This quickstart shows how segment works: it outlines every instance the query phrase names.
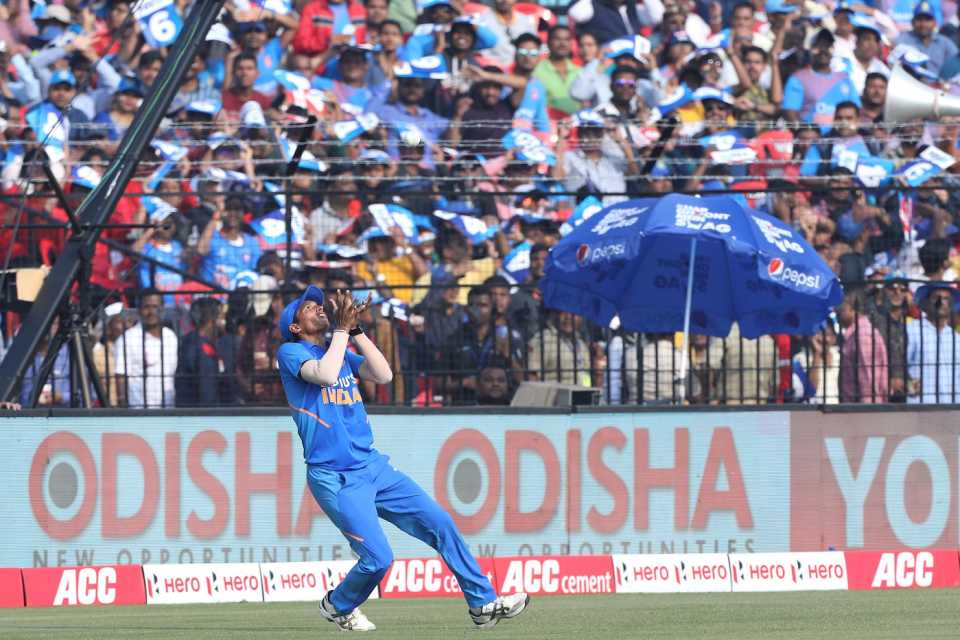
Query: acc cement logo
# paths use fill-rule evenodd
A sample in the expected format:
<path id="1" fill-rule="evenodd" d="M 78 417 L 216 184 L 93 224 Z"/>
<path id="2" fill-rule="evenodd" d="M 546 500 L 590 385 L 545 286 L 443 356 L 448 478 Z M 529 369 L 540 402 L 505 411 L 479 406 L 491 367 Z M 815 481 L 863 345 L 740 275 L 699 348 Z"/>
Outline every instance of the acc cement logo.
<path id="1" fill-rule="evenodd" d="M 675 213 L 675 226 L 695 230 L 713 230 L 719 233 L 727 234 L 732 231 L 731 225 L 726 222 L 730 218 L 730 214 L 710 212 L 707 207 L 684 204 L 678 204 Z"/>
<path id="2" fill-rule="evenodd" d="M 626 208 L 614 208 L 607 212 L 597 223 L 593 228 L 593 232 L 599 235 L 603 235 L 613 229 L 631 226 L 637 222 L 640 215 L 649 209 L 649 207 L 630 207 Z"/>
<path id="3" fill-rule="evenodd" d="M 772 279 L 790 283 L 798 287 L 813 289 L 818 289 L 821 285 L 821 276 L 804 273 L 787 266 L 781 258 L 773 258 L 768 265 L 768 274 Z"/>
<path id="4" fill-rule="evenodd" d="M 771 222 L 758 216 L 750 216 L 766 240 L 766 241 L 775 246 L 781 251 L 785 253 L 790 252 L 801 254 L 805 252 L 803 246 L 799 243 L 793 240 L 793 232 L 789 229 L 778 227 Z"/>

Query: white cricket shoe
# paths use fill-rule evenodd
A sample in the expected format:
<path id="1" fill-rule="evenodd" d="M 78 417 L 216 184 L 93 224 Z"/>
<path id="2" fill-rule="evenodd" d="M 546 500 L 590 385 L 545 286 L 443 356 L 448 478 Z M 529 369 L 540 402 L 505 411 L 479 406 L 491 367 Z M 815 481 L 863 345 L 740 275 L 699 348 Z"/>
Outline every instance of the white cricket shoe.
<path id="1" fill-rule="evenodd" d="M 371 631 L 376 630 L 376 626 L 357 608 L 347 614 L 338 614 L 329 600 L 329 591 L 319 605 L 319 610 L 322 617 L 333 623 L 342 631 Z"/>
<path id="2" fill-rule="evenodd" d="M 521 592 L 511 595 L 498 597 L 493 601 L 480 608 L 470 608 L 469 613 L 475 625 L 480 629 L 485 629 L 493 627 L 502 619 L 508 619 L 516 617 L 526 609 L 530 601 L 530 596 L 525 593 Z"/>

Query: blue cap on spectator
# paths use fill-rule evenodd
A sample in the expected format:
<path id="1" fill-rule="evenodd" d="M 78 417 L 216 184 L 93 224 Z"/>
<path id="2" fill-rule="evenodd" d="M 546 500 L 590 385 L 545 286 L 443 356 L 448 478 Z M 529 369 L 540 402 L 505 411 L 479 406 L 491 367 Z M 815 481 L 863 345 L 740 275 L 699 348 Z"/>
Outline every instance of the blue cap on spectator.
<path id="1" fill-rule="evenodd" d="M 876 22 L 872 17 L 859 14 L 855 14 L 851 17 L 850 21 L 855 30 L 855 31 L 862 30 L 872 31 L 876 34 L 878 39 L 883 40 L 884 36 Z"/>
<path id="2" fill-rule="evenodd" d="M 914 10 L 913 17 L 928 16 L 935 19 L 936 15 L 932 5 L 928 0 L 923 0 L 917 4 Z"/>
<path id="3" fill-rule="evenodd" d="M 583 109 L 575 114 L 574 119 L 575 125 L 579 127 L 605 127 L 605 122 L 603 116 L 592 109 Z"/>
<path id="4" fill-rule="evenodd" d="M 143 87 L 137 79 L 124 77 L 116 90 L 116 93 L 127 93 L 134 94 L 140 97 L 144 97 L 144 92 Z"/>
<path id="5" fill-rule="evenodd" d="M 62 36 L 65 32 L 64 28 L 54 25 L 47 25 L 34 38 L 42 44 L 45 44 L 53 41 Z"/>
<path id="6" fill-rule="evenodd" d="M 241 35 L 253 31 L 267 32 L 267 27 L 265 21 L 258 20 L 256 21 L 240 22 L 235 25 L 235 32 Z"/>
<path id="7" fill-rule="evenodd" d="M 669 41 L 669 47 L 677 44 L 689 44 L 695 47 L 695 45 L 690 36 L 684 30 L 674 31 Z"/>
<path id="8" fill-rule="evenodd" d="M 368 228 L 360 235 L 359 240 L 363 243 L 375 238 L 392 237 L 384 231 L 378 226 L 373 226 Z"/>
<path id="9" fill-rule="evenodd" d="M 390 156 L 384 151 L 377 149 L 367 149 L 359 157 L 360 162 L 389 165 L 391 161 Z"/>
<path id="10" fill-rule="evenodd" d="M 310 285 L 302 294 L 299 298 L 287 304 L 282 313 L 278 322 L 278 327 L 284 340 L 289 341 L 295 337 L 289 330 L 289 326 L 295 322 L 297 313 L 301 305 L 307 301 L 312 301 L 322 305 L 324 302 L 324 294 L 322 290 L 316 286 Z"/>
<path id="11" fill-rule="evenodd" d="M 417 0 L 416 4 L 417 6 L 418 12 L 422 12 L 433 7 L 442 5 L 453 6 L 451 0 Z"/>
<path id="12" fill-rule="evenodd" d="M 785 1 L 787 0 L 767 0 L 765 7 L 765 13 L 770 14 L 790 14 L 799 11 L 799 7 L 795 4 L 790 4 Z"/>
<path id="13" fill-rule="evenodd" d="M 693 94 L 694 99 L 703 102 L 712 100 L 713 101 L 720 102 L 732 107 L 734 104 L 733 97 L 729 93 L 713 87 L 704 86 L 697 89 Z"/>
<path id="14" fill-rule="evenodd" d="M 665 178 L 670 176 L 670 169 L 665 163 L 661 161 L 657 161 L 654 165 L 652 169 L 649 174 L 651 178 Z"/>
<path id="15" fill-rule="evenodd" d="M 52 73 L 50 77 L 49 86 L 53 86 L 59 84 L 67 84 L 72 87 L 76 87 L 76 80 L 72 72 L 67 69 L 58 69 Z"/>
<path id="16" fill-rule="evenodd" d="M 88 165 L 76 165 L 71 170 L 71 181 L 73 185 L 92 190 L 98 186 L 101 180 L 101 175 L 94 169 Z"/>
<path id="17" fill-rule="evenodd" d="M 314 154 L 309 151 L 304 151 L 298 164 L 297 168 L 306 171 L 321 173 L 325 172 L 328 168 L 326 163 L 316 157 Z"/>
<path id="18" fill-rule="evenodd" d="M 221 109 L 221 103 L 216 100 L 196 100 L 189 103 L 186 107 L 187 112 L 199 113 L 211 116 L 215 116 Z"/>
<path id="19" fill-rule="evenodd" d="M 884 283 L 905 282 L 909 281 L 906 275 L 903 271 L 895 270 L 888 273 L 884 278 Z"/>
<path id="20" fill-rule="evenodd" d="M 849 0 L 838 0 L 834 9 L 834 13 L 835 15 L 841 12 L 846 12 L 853 13 L 854 9 L 852 7 L 853 3 Z"/>
<path id="21" fill-rule="evenodd" d="M 954 302 L 953 307 L 954 311 L 960 310 L 960 290 L 948 283 L 931 283 L 920 286 L 915 293 L 915 302 L 919 307 L 923 307 L 926 303 L 927 299 L 933 291 L 941 289 L 949 291 L 951 294 Z"/>

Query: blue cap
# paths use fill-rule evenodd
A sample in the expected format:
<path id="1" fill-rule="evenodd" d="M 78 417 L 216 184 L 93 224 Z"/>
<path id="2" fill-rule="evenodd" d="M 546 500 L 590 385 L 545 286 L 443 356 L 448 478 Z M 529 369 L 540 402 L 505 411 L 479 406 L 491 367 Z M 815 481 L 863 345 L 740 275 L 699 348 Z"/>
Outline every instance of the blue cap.
<path id="1" fill-rule="evenodd" d="M 955 311 L 960 310 L 960 290 L 948 283 L 931 283 L 920 286 L 915 293 L 915 301 L 918 307 L 922 307 L 931 293 L 936 290 L 941 289 L 948 290 L 952 295 L 954 303 L 953 307 Z"/>
<path id="2" fill-rule="evenodd" d="M 324 303 L 324 292 L 316 286 L 310 285 L 302 294 L 299 298 L 287 304 L 280 316 L 278 323 L 278 327 L 284 340 L 289 341 L 293 340 L 294 336 L 289 330 L 289 326 L 294 323 L 300 307 L 305 301 L 313 301 L 321 305 Z"/>
<path id="3" fill-rule="evenodd" d="M 453 6 L 451 0 L 417 0 L 416 5 L 419 14 L 424 11 L 433 7 L 442 5 Z"/>
<path id="4" fill-rule="evenodd" d="M 591 109 L 583 109 L 575 114 L 574 120 L 577 127 L 605 127 L 605 121 L 602 115 Z"/>
<path id="5" fill-rule="evenodd" d="M 855 14 L 851 17 L 850 21 L 855 31 L 864 30 L 875 32 L 877 36 L 881 41 L 884 37 L 874 18 L 860 14 Z"/>
<path id="6" fill-rule="evenodd" d="M 834 12 L 834 16 L 838 13 L 846 11 L 847 12 L 853 13 L 854 11 L 852 7 L 853 3 L 849 0 L 838 0 L 835 7 Z"/>
<path id="7" fill-rule="evenodd" d="M 72 72 L 67 69 L 60 69 L 55 71 L 51 74 L 48 86 L 51 86 L 59 84 L 68 84 L 72 87 L 76 87 L 76 80 Z"/>
<path id="8" fill-rule="evenodd" d="M 367 149 L 360 155 L 359 160 L 361 162 L 375 164 L 383 164 L 388 165 L 392 162 L 389 154 L 384 151 L 377 149 Z"/>
<path id="9" fill-rule="evenodd" d="M 765 14 L 790 14 L 799 11 L 799 7 L 794 4 L 789 4 L 784 0 L 767 0 L 765 7 Z"/>
<path id="10" fill-rule="evenodd" d="M 186 111 L 214 116 L 220 111 L 222 105 L 220 101 L 216 100 L 195 100 L 187 104 Z"/>
<path id="11" fill-rule="evenodd" d="M 669 167 L 662 161 L 657 161 L 654 165 L 649 175 L 652 178 L 665 178 L 671 175 Z"/>
<path id="12" fill-rule="evenodd" d="M 925 15 L 935 19 L 936 18 L 936 14 L 931 3 L 927 0 L 923 0 L 916 5 L 913 14 L 914 18 Z"/>
<path id="13" fill-rule="evenodd" d="M 901 282 L 907 282 L 908 278 L 904 272 L 899 270 L 895 270 L 888 273 L 884 278 L 884 283 Z"/>
<path id="14" fill-rule="evenodd" d="M 669 46 L 672 46 L 676 44 L 686 43 L 695 46 L 695 45 L 690 36 L 684 30 L 674 31 L 669 41 Z"/>
<path id="15" fill-rule="evenodd" d="M 244 34 L 253 31 L 257 31 L 266 32 L 267 30 L 266 22 L 262 20 L 255 21 L 241 22 L 235 25 L 235 32 L 239 34 Z"/>
<path id="16" fill-rule="evenodd" d="M 124 77 L 116 90 L 117 93 L 130 93 L 135 94 L 141 97 L 145 95 L 143 87 L 137 79 Z"/>
<path id="17" fill-rule="evenodd" d="M 100 174 L 94 169 L 88 165 L 75 165 L 71 170 L 71 181 L 73 185 L 92 190 L 98 186 L 101 180 Z"/>
<path id="18" fill-rule="evenodd" d="M 693 98 L 702 102 L 710 100 L 723 103 L 729 106 L 734 106 L 734 102 L 733 97 L 729 93 L 713 87 L 704 86 L 697 89 L 693 94 Z"/>

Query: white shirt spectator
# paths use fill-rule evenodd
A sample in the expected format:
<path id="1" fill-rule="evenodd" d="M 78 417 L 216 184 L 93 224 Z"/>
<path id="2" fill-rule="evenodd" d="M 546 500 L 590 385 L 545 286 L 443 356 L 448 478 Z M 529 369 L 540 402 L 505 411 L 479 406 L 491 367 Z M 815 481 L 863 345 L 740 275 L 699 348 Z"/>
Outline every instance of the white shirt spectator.
<path id="1" fill-rule="evenodd" d="M 175 407 L 175 393 L 174 378 L 178 362 L 178 340 L 173 331 L 166 327 L 162 327 L 160 338 L 148 333 L 144 336 L 141 323 L 125 331 L 115 345 L 116 375 L 125 375 L 128 404 L 131 408 Z"/>
<path id="2" fill-rule="evenodd" d="M 538 25 L 533 16 L 514 11 L 512 24 L 508 25 L 504 23 L 493 9 L 489 8 L 478 15 L 477 20 L 478 24 L 488 28 L 497 35 L 497 42 L 495 46 L 484 51 L 483 54 L 501 64 L 508 65 L 513 63 L 515 54 L 514 40 L 521 35 L 528 33 L 536 35 L 538 31 Z"/>

